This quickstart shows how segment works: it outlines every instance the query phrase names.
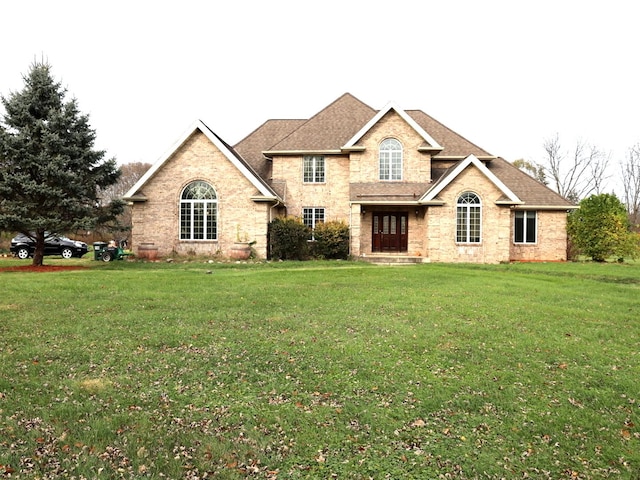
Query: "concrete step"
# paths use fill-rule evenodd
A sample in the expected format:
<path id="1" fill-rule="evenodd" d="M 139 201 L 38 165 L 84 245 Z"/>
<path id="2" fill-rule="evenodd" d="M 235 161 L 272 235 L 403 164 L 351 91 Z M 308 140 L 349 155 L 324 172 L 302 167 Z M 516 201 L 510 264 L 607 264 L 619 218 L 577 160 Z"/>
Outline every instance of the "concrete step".
<path id="1" fill-rule="evenodd" d="M 379 254 L 369 254 L 359 257 L 360 260 L 379 265 L 412 265 L 427 262 L 429 261 L 423 257 L 419 256 L 397 255 Z"/>

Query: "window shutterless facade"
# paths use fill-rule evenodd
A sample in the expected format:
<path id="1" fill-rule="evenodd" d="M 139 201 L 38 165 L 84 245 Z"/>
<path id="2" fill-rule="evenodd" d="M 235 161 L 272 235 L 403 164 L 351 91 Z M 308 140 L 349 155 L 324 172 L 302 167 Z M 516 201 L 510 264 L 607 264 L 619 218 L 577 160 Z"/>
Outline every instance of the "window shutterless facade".
<path id="1" fill-rule="evenodd" d="M 470 192 L 466 192 L 458 197 L 456 213 L 456 243 L 481 243 L 481 203 L 480 198 L 474 193 Z"/>
<path id="2" fill-rule="evenodd" d="M 313 230 L 318 223 L 323 223 L 325 220 L 325 208 L 309 207 L 304 207 L 303 210 L 303 223 L 307 226 Z"/>
<path id="3" fill-rule="evenodd" d="M 537 211 L 515 211 L 514 240 L 515 243 L 537 243 Z"/>
<path id="4" fill-rule="evenodd" d="M 318 223 L 323 223 L 325 220 L 325 209 L 316 207 L 304 207 L 302 214 L 303 223 L 312 230 L 310 239 L 314 241 L 313 231 Z"/>
<path id="5" fill-rule="evenodd" d="M 325 183 L 325 160 L 324 156 L 303 156 L 303 182 L 308 183 Z"/>
<path id="6" fill-rule="evenodd" d="M 401 143 L 397 140 L 393 138 L 387 138 L 380 144 L 379 155 L 379 180 L 402 180 L 403 158 L 403 152 Z"/>
<path id="7" fill-rule="evenodd" d="M 202 181 L 194 181 L 186 186 L 181 194 L 180 205 L 180 240 L 217 240 L 217 196 L 215 190 L 209 183 Z"/>

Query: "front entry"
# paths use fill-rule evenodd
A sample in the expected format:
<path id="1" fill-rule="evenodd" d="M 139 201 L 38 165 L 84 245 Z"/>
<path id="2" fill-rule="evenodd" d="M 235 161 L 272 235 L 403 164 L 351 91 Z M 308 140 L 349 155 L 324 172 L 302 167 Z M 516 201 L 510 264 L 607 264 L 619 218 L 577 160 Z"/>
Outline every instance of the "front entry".
<path id="1" fill-rule="evenodd" d="M 372 252 L 406 252 L 408 249 L 408 212 L 374 212 L 372 220 Z"/>

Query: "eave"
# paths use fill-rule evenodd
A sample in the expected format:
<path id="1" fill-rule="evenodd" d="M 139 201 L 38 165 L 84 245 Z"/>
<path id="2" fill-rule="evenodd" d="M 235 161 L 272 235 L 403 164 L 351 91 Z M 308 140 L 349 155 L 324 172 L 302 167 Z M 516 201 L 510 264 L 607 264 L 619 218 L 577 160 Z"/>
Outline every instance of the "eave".
<path id="1" fill-rule="evenodd" d="M 263 154 L 265 157 L 280 156 L 288 156 L 311 155 L 334 155 L 341 154 L 344 152 L 341 150 L 294 150 L 272 151 L 264 151 Z"/>
<path id="2" fill-rule="evenodd" d="M 149 199 L 146 196 L 142 195 L 135 195 L 133 196 L 123 197 L 122 199 L 123 201 L 137 203 L 145 202 Z"/>
<path id="3" fill-rule="evenodd" d="M 551 210 L 562 211 L 575 210 L 579 209 L 579 205 L 539 205 L 519 204 L 511 206 L 513 209 L 522 210 L 542 210 L 553 211 Z"/>
<path id="4" fill-rule="evenodd" d="M 251 200 L 257 203 L 274 203 L 281 202 L 283 201 L 279 198 L 274 196 L 254 196 L 250 197 Z"/>

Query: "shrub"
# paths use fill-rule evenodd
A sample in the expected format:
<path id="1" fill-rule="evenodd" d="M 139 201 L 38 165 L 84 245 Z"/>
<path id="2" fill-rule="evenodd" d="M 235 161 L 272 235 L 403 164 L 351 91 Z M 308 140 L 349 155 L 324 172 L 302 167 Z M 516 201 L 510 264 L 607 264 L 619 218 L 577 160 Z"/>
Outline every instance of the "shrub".
<path id="1" fill-rule="evenodd" d="M 270 222 L 268 231 L 269 237 L 269 256 L 274 259 L 289 260 L 303 260 L 308 258 L 309 253 L 308 242 L 311 232 L 309 228 L 303 224 L 299 218 L 289 217 L 277 218 Z"/>
<path id="2" fill-rule="evenodd" d="M 312 252 L 314 257 L 328 259 L 347 259 L 349 254 L 349 227 L 344 221 L 331 221 L 330 222 L 320 223 L 316 225 L 313 234 L 315 242 L 312 245 Z"/>
<path id="3" fill-rule="evenodd" d="M 598 262 L 603 262 L 608 257 L 614 256 L 620 258 L 637 256 L 638 250 L 638 237 L 631 232 L 626 210 L 624 206 L 616 196 L 611 194 L 599 194 L 583 199 L 580 203 L 580 208 L 569 215 L 568 222 L 568 232 L 574 245 L 578 248 L 580 252 Z"/>

